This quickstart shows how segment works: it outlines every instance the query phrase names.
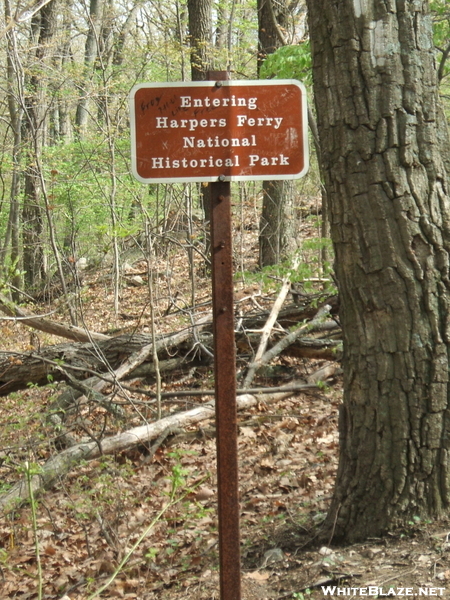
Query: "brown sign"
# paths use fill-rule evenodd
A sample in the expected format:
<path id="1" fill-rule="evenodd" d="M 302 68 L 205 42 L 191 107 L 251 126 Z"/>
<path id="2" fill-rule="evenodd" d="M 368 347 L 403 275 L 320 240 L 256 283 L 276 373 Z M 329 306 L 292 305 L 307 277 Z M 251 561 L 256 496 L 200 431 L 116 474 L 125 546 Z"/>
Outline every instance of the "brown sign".
<path id="1" fill-rule="evenodd" d="M 271 81 L 234 81 L 151 84 L 138 85 L 131 91 L 130 98 L 133 173 L 139 181 L 149 183 L 154 182 L 239 180 L 288 179 L 303 177 L 308 169 L 307 120 L 305 87 L 299 82 L 292 80 L 275 80 Z"/>

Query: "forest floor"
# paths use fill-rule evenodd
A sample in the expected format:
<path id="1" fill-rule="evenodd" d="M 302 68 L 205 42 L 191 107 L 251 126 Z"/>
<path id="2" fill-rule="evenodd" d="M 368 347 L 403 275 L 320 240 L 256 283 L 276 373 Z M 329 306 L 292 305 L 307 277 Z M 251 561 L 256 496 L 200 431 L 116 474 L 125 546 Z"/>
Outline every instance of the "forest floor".
<path id="1" fill-rule="evenodd" d="M 170 436 L 148 461 L 149 449 L 144 446 L 79 464 L 32 503 L 24 505 L 0 519 L 0 599 L 36 600 L 41 581 L 43 599 L 92 600 L 96 597 L 147 600 L 207 600 L 220 599 L 214 421 L 210 420 Z M 330 502 L 338 459 L 337 417 L 342 395 L 340 378 L 336 376 L 323 387 L 270 403 L 263 394 L 255 407 L 238 414 L 239 432 L 242 582 L 242 600 L 366 597 L 428 596 L 450 598 L 450 522 L 428 523 L 414 521 L 406 528 L 360 544 L 343 547 L 332 543 L 314 543 Z M 55 434 L 45 419 L 46 410 L 64 385 L 54 383 L 42 388 L 34 386 L 1 399 L 0 408 L 0 483 L 3 491 L 58 451 L 53 442 Z M 108 269 L 86 274 L 83 286 L 84 322 L 89 329 L 106 333 L 151 330 L 147 287 L 123 286 L 119 318 L 112 315 L 112 294 Z M 137 392 L 127 410 L 126 426 L 100 408 L 85 407 L 72 423 L 73 434 L 98 439 L 154 418 L 154 405 Z M 171 299 L 189 305 L 191 294 L 185 257 L 172 253 L 158 271 L 156 294 L 162 316 Z M 33 332 L 14 321 L 0 321 L 1 349 L 26 352 L 61 340 Z M 201 367 L 164 381 L 164 390 L 213 388 L 211 369 Z M 236 302 L 251 300 L 268 309 L 277 295 L 249 277 L 236 282 Z M 291 377 L 304 380 L 327 361 L 283 358 L 279 360 Z M 249 226 L 255 219 L 249 214 L 248 237 L 237 241 L 236 263 L 256 261 L 256 232 Z M 162 405 L 164 415 L 184 411 L 211 399 L 207 396 L 172 400 Z M 196 304 L 210 309 L 209 280 L 197 270 Z M 180 312 L 156 319 L 159 334 L 180 327 L 187 318 Z M 258 385 L 278 385 L 286 381 L 282 376 L 275 380 L 259 378 Z M 42 314 L 57 307 L 54 302 L 32 308 Z M 136 264 L 129 273 L 142 273 L 143 265 Z M 96 594 L 109 581 L 106 590 Z"/>

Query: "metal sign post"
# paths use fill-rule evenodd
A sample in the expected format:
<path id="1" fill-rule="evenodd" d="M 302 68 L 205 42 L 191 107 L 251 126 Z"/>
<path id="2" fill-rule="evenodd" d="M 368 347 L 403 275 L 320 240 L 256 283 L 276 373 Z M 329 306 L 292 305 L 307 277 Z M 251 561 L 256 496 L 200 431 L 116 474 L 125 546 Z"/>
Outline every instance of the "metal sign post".
<path id="1" fill-rule="evenodd" d="M 231 210 L 231 194 L 229 181 L 221 181 L 219 176 L 219 181 L 210 184 L 211 202 L 211 241 L 214 353 L 216 428 L 218 496 L 220 582 L 220 600 L 240 600 L 241 596 L 238 469 L 236 387 L 233 284 Z M 220 80 L 227 79 L 227 72 L 215 72 L 207 74 L 209 80 L 216 80 L 219 87 Z"/>
<path id="2" fill-rule="evenodd" d="M 232 260 L 230 182 L 225 182 L 211 183 L 211 236 L 213 315 L 216 425 L 219 533 L 220 577 L 221 600 L 240 600 L 240 555 L 237 426 L 234 321 Z"/>

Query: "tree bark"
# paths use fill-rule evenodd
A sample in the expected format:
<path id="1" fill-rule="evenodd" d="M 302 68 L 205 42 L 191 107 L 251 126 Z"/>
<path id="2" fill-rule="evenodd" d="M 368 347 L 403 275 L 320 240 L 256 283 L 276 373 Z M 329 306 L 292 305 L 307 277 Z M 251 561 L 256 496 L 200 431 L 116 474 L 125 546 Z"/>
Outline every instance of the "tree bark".
<path id="1" fill-rule="evenodd" d="M 191 52 L 190 56 L 192 81 L 202 81 L 206 79 L 206 74 L 211 66 L 212 6 L 211 0 L 188 0 L 188 23 L 190 44 Z M 210 190 L 209 186 L 200 185 L 198 189 L 204 214 L 204 219 L 206 223 L 210 223 L 211 213 L 210 203 L 211 204 Z M 210 240 L 209 227 L 205 228 L 205 255 L 209 257 L 210 249 Z"/>
<path id="2" fill-rule="evenodd" d="M 266 266 L 275 265 L 288 258 L 294 249 L 295 238 L 294 233 L 293 186 L 291 181 L 275 180 L 263 182 L 263 202 L 259 228 L 259 264 L 261 268 Z"/>
<path id="3" fill-rule="evenodd" d="M 413 517 L 440 517 L 450 506 L 450 423 L 449 396 L 450 290 L 449 267 L 450 233 L 450 205 L 448 180 L 441 152 L 441 141 L 445 136 L 439 118 L 434 50 L 428 2 L 342 0 L 338 3 L 321 0 L 308 0 L 315 96 L 323 164 L 330 206 L 331 232 L 335 250 L 344 344 L 344 401 L 340 418 L 340 461 L 328 524 L 336 537 L 351 541 L 380 535 L 397 524 L 405 524 Z"/>
<path id="4" fill-rule="evenodd" d="M 294 233 L 292 183 L 287 180 L 263 181 L 263 203 L 259 229 L 259 263 L 261 267 L 277 264 L 288 257 L 293 249 Z M 275 8 L 273 0 L 257 0 L 258 16 L 258 68 L 267 56 L 286 44 L 284 36 L 284 29 L 289 11 L 287 1 L 277 2 L 277 8 Z"/>
<path id="5" fill-rule="evenodd" d="M 210 69 L 211 63 L 211 50 L 212 18 L 211 13 L 212 7 L 211 0 L 188 0 L 188 21 L 191 52 L 191 75 L 193 81 L 201 81 L 205 79 L 206 72 Z"/>

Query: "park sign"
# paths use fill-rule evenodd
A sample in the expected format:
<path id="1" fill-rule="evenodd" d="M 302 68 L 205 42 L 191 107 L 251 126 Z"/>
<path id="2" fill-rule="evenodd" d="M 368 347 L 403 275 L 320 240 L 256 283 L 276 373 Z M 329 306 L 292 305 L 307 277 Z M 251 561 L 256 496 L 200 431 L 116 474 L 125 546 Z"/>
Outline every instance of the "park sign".
<path id="1" fill-rule="evenodd" d="M 229 81 L 227 71 L 211 71 L 207 74 L 209 81 L 188 83 L 146 84 L 134 87 L 130 95 L 133 175 L 140 181 L 146 183 L 200 181 L 209 182 L 210 249 L 211 263 L 217 461 L 220 600 L 241 600 L 241 571 L 240 563 L 239 498 L 235 336 L 232 234 L 231 181 L 289 179 L 301 177 L 308 170 L 306 93 L 302 84 L 293 80 L 259 81 L 255 82 Z"/>
<path id="2" fill-rule="evenodd" d="M 309 165 L 308 156 L 306 92 L 303 84 L 295 80 L 247 81 L 222 80 L 184 83 L 148 83 L 135 86 L 130 93 L 130 106 L 132 149 L 132 170 L 135 177 L 142 183 L 199 182 L 292 179 L 299 178 L 306 174 Z"/>

